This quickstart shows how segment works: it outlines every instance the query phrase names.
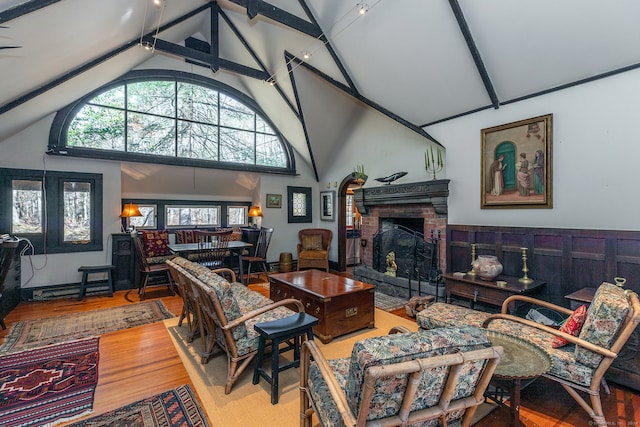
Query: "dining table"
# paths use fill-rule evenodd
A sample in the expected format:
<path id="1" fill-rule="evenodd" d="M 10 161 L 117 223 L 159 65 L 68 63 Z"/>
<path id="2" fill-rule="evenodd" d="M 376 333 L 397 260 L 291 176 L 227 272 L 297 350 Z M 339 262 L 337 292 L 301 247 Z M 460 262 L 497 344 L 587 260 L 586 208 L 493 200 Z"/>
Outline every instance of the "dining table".
<path id="1" fill-rule="evenodd" d="M 237 255 L 239 268 L 239 281 L 243 282 L 244 273 L 243 269 L 242 256 L 244 250 L 255 246 L 251 243 L 240 241 L 232 240 L 227 243 L 227 250 Z M 208 249 L 197 243 L 183 243 L 179 244 L 175 243 L 173 244 L 169 244 L 168 247 L 173 253 L 188 259 L 188 254 L 196 254 Z"/>

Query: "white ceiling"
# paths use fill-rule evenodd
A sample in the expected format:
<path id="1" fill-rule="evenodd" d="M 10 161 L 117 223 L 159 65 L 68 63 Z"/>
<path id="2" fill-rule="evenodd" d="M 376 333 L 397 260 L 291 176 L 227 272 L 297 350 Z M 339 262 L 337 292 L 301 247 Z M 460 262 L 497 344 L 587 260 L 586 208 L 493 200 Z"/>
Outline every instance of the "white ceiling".
<path id="1" fill-rule="evenodd" d="M 251 20 L 244 5 L 255 2 L 243 0 L 220 0 L 218 4 L 227 19 L 219 19 L 220 58 L 260 70 L 263 65 L 279 86 L 223 69 L 214 73 L 198 66 L 196 71 L 233 86 L 254 98 L 292 145 L 300 157 L 321 174 L 335 150 L 348 138 L 349 126 L 365 108 L 376 108 L 400 124 L 421 133 L 428 132 L 428 125 L 481 109 L 490 108 L 589 79 L 640 65 L 640 3 L 636 0 L 449 0 L 367 0 L 369 12 L 360 17 L 356 11 L 356 1 L 334 0 L 258 0 L 254 3 L 299 18 L 312 28 L 318 23 L 322 37 L 309 36 L 260 13 Z M 149 0 L 0 0 L 0 30 L 0 46 L 22 46 L 18 49 L 0 49 L 0 142 L 89 92 L 135 68 L 144 68 L 158 63 L 158 55 L 175 63 L 176 68 L 185 67 L 183 58 L 156 52 L 155 57 L 135 44 L 143 32 L 153 34 L 160 20 L 166 24 L 202 7 L 203 11 L 160 33 L 158 38 L 181 46 L 189 36 L 211 42 L 209 2 L 202 0 L 167 0 L 164 10 L 154 7 Z M 294 61 L 288 64 L 285 53 L 301 58 L 305 50 L 313 53 L 306 66 Z M 294 68 L 292 80 L 288 68 Z"/>

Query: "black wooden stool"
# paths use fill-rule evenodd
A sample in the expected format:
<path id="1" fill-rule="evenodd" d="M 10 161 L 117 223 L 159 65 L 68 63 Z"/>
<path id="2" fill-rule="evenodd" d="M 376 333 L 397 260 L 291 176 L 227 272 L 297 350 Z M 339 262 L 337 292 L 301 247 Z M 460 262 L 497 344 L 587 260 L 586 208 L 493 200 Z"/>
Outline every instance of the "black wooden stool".
<path id="1" fill-rule="evenodd" d="M 260 334 L 259 341 L 256 364 L 253 377 L 253 384 L 258 384 L 260 376 L 266 379 L 271 385 L 271 404 L 277 404 L 279 399 L 278 384 L 278 373 L 292 367 L 298 367 L 300 362 L 300 337 L 306 335 L 307 339 L 312 340 L 313 336 L 312 327 L 318 324 L 319 320 L 315 317 L 305 313 L 297 313 L 295 315 L 274 321 L 255 324 L 253 329 Z M 271 371 L 271 375 L 267 374 L 262 367 L 264 352 L 267 340 L 271 340 L 271 354 L 272 360 Z M 290 350 L 294 350 L 294 360 L 282 366 L 279 365 L 279 358 L 280 354 Z M 287 342 L 287 346 L 280 349 L 280 342 Z M 293 343 L 288 342 L 292 339 Z"/>
<path id="2" fill-rule="evenodd" d="M 108 288 L 109 286 L 108 295 L 113 297 L 113 285 L 112 272 L 116 267 L 113 265 L 103 265 L 101 266 L 82 266 L 78 268 L 78 272 L 82 272 L 82 279 L 80 285 L 80 289 L 78 298 L 78 302 L 82 300 L 85 294 L 86 288 L 89 286 L 95 286 L 95 284 L 88 283 L 88 275 L 96 273 L 107 273 L 108 279 Z"/>

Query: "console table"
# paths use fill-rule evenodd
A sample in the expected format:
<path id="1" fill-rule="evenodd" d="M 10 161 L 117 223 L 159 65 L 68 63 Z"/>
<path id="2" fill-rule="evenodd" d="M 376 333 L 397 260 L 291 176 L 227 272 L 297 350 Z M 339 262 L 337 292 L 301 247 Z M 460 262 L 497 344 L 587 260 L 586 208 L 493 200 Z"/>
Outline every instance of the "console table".
<path id="1" fill-rule="evenodd" d="M 479 301 L 486 304 L 494 306 L 501 307 L 505 299 L 512 295 L 527 295 L 531 296 L 539 293 L 547 282 L 535 280 L 530 284 L 525 285 L 519 282 L 518 277 L 508 276 L 499 276 L 493 281 L 485 281 L 476 276 L 471 276 L 467 274 L 445 273 L 442 276 L 445 282 L 445 288 L 447 303 L 451 303 L 451 296 L 453 295 L 470 300 L 470 308 L 474 308 L 475 303 Z M 514 304 L 510 304 L 509 308 L 509 312 L 513 314 L 516 308 Z M 503 286 L 498 286 L 495 281 L 502 281 L 507 283 Z"/>

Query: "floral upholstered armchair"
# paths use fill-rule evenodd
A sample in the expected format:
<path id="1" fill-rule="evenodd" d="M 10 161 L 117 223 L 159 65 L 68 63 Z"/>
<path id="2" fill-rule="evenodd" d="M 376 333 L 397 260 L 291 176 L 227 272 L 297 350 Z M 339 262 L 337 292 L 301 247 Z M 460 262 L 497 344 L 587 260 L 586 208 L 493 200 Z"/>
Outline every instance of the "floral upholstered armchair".
<path id="1" fill-rule="evenodd" d="M 574 311 L 548 302 L 520 295 L 511 296 L 504 301 L 501 314 L 491 314 L 443 303 L 436 303 L 417 314 L 417 323 L 421 329 L 428 329 L 466 324 L 484 327 L 527 340 L 540 346 L 550 354 L 552 362 L 551 370 L 542 376 L 559 383 L 591 417 L 591 423 L 603 427 L 609 425 L 604 417 L 600 396 L 600 386 L 604 385 L 605 392 L 609 392 L 604 379 L 604 374 L 629 338 L 640 321 L 640 304 L 636 293 L 605 282 L 599 286 L 586 313 L 583 315 L 584 323 L 570 331 L 562 326 L 559 330 L 525 319 L 507 314 L 507 306 L 515 301 L 522 301 L 561 313 L 568 318 L 566 324 L 575 323 L 569 320 L 584 312 L 584 306 Z M 590 404 L 583 398 L 579 392 L 585 393 L 590 398 Z"/>
<path id="2" fill-rule="evenodd" d="M 502 354 L 502 347 L 493 347 L 481 329 L 467 326 L 460 328 L 443 328 L 427 331 L 398 333 L 386 336 L 370 338 L 356 342 L 350 358 L 326 360 L 314 341 L 305 341 L 303 345 L 300 374 L 301 406 L 301 426 L 311 426 L 311 416 L 315 412 L 323 426 L 364 426 L 367 422 L 387 426 L 414 425 L 429 426 L 433 425 L 468 426 L 477 408 L 484 400 L 484 393 Z"/>
<path id="3" fill-rule="evenodd" d="M 298 300 L 289 298 L 274 302 L 260 293 L 251 290 L 235 280 L 235 273 L 230 269 L 225 268 L 214 270 L 180 257 L 177 257 L 167 262 L 174 277 L 179 277 L 177 283 L 181 284 L 187 281 L 188 289 L 192 293 L 191 300 L 184 302 L 193 306 L 196 316 L 202 344 L 201 363 L 205 363 L 216 353 L 224 352 L 227 357 L 227 371 L 225 394 L 230 394 L 233 385 L 250 364 L 258 351 L 259 335 L 254 329 L 255 324 L 284 318 L 296 314 L 286 306 L 294 307 L 297 312 L 304 312 L 304 305 Z M 228 281 L 224 276 L 230 277 Z"/>

